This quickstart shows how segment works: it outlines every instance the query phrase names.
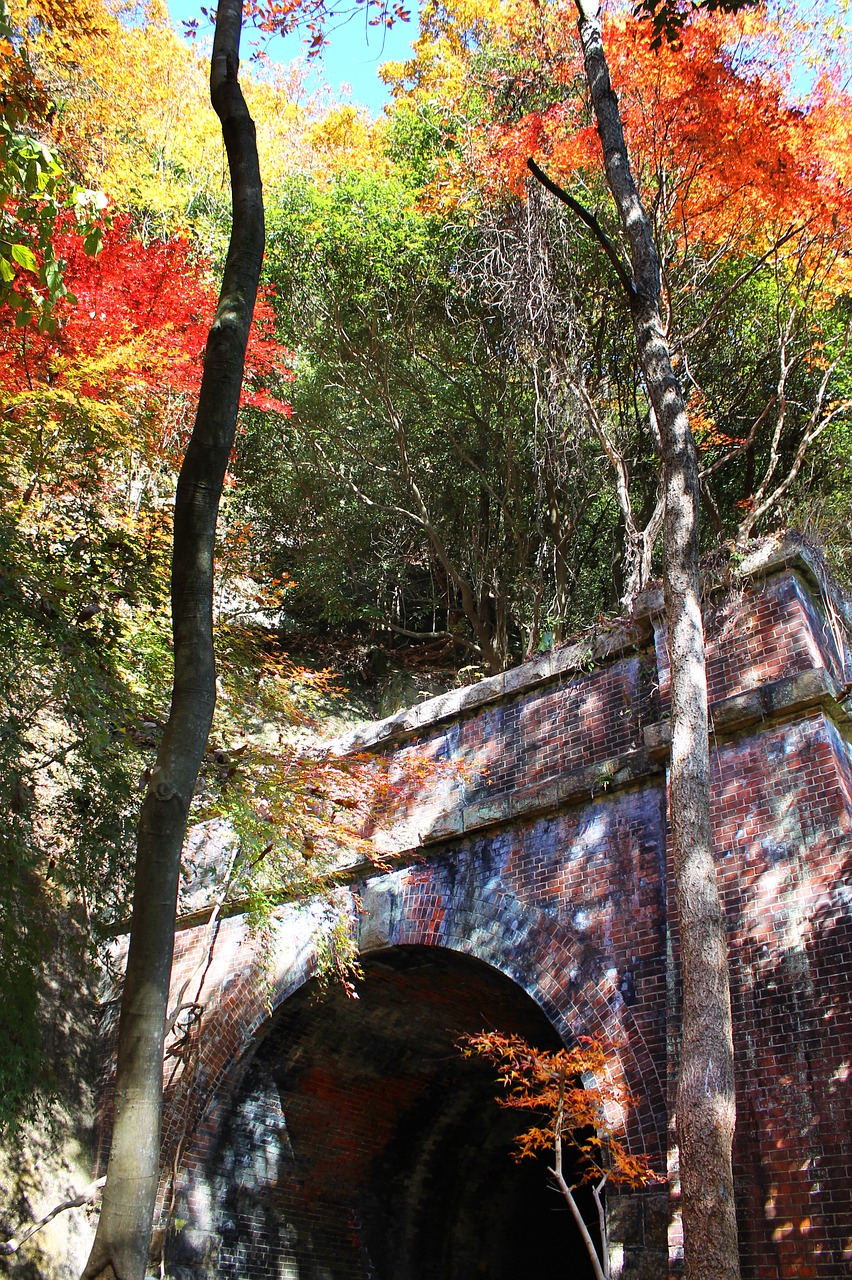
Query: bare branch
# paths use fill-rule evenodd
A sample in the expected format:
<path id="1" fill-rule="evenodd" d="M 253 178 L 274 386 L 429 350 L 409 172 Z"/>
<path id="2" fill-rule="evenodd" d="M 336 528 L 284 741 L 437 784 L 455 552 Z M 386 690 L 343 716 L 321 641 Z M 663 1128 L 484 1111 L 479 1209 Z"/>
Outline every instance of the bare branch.
<path id="1" fill-rule="evenodd" d="M 418 641 L 430 641 L 449 640 L 455 644 L 465 648 L 471 652 L 481 656 L 481 649 L 477 644 L 449 631 L 415 632 L 391 623 L 386 623 L 387 628 L 394 633 Z"/>
<path id="2" fill-rule="evenodd" d="M 635 286 L 611 241 L 601 227 L 596 217 L 587 210 L 558 184 L 548 177 L 530 156 L 526 163 L 530 171 L 543 186 L 572 210 L 593 233 L 610 261 L 630 301 L 635 295 L 636 291 Z"/>
<path id="3" fill-rule="evenodd" d="M 840 348 L 834 359 L 827 364 L 817 392 L 814 406 L 790 468 L 785 476 L 767 496 L 766 491 L 769 479 L 776 469 L 779 459 L 778 446 L 783 422 L 779 422 L 773 440 L 771 457 L 767 472 L 756 494 L 754 507 L 740 526 L 737 537 L 741 540 L 748 537 L 757 521 L 780 500 L 797 478 L 809 448 L 836 418 L 850 409 L 850 399 L 844 399 L 825 412 L 824 407 L 830 381 L 838 365 L 845 355 L 852 335 L 852 322 L 848 322 Z M 786 372 L 793 366 L 792 360 Z"/>
<path id="4" fill-rule="evenodd" d="M 795 235 L 804 230 L 807 224 L 793 225 L 781 236 L 770 247 L 752 266 L 742 272 L 737 278 L 721 295 L 696 327 L 678 340 L 678 346 L 685 345 L 699 336 L 716 317 L 723 306 L 734 293 L 765 265 L 768 259 Z"/>
<path id="5" fill-rule="evenodd" d="M 550 1171 L 568 1205 L 585 1245 L 594 1270 L 596 1280 L 609 1280 L 609 1271 L 608 1260 L 605 1254 L 603 1267 L 590 1234 L 574 1197 L 573 1190 L 567 1183 L 563 1174 L 562 1147 L 562 1134 L 564 1111 L 565 1076 L 563 1071 L 560 1078 L 560 1096 L 554 1128 L 554 1167 Z"/>
<path id="6" fill-rule="evenodd" d="M 57 1216 L 63 1212 L 89 1204 L 95 1201 L 106 1183 L 105 1175 L 88 1185 L 83 1192 L 58 1204 L 30 1227 L 17 1239 L 13 1237 L 0 1244 L 0 1255 L 7 1256 L 15 1253 L 33 1236 Z"/>
<path id="7" fill-rule="evenodd" d="M 702 482 L 728 464 L 731 460 L 747 450 L 754 442 L 757 432 L 771 409 L 777 403 L 777 397 L 774 393 L 769 399 L 763 409 L 754 422 L 747 436 L 738 443 L 722 457 L 700 471 L 700 477 Z"/>
<path id="8" fill-rule="evenodd" d="M 606 1216 L 601 1194 L 609 1176 L 608 1171 L 598 1184 L 593 1186 L 592 1190 L 598 1214 L 601 1236 L 603 1264 L 606 1273 L 609 1277 L 609 1245 L 606 1220 Z"/>

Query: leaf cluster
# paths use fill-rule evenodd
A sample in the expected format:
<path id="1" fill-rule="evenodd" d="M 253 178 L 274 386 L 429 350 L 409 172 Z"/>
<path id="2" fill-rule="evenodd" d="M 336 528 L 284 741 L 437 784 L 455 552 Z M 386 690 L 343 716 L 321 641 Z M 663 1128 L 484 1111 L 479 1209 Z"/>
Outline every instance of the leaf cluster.
<path id="1" fill-rule="evenodd" d="M 634 15 L 650 24 L 651 34 L 650 47 L 656 51 L 665 43 L 673 47 L 678 47 L 683 29 L 691 17 L 700 10 L 730 14 L 737 13 L 744 9 L 756 7 L 760 0 L 689 0 L 685 3 L 681 0 L 642 0 L 633 7 Z"/>
<path id="2" fill-rule="evenodd" d="M 47 1082 L 34 1017 L 51 962 L 56 911 L 71 912 L 83 952 L 92 960 L 110 927 L 125 915 L 140 781 L 161 730 L 171 674 L 168 617 L 170 513 L 181 441 L 215 297 L 196 256 L 184 240 L 143 243 L 126 217 L 114 218 L 99 257 L 91 257 L 67 214 L 54 227 L 52 246 L 62 262 L 67 290 L 57 305 L 55 327 L 17 324 L 11 308 L 0 308 L 0 345 L 4 368 L 0 399 L 0 649 L 0 759 L 3 765 L 2 801 L 10 819 L 3 830 L 0 923 L 4 956 L 12 957 L 0 975 L 4 1027 L 16 1048 L 0 1065 L 0 1123 L 9 1123 Z M 264 307 L 250 351 L 250 400 L 287 410 L 263 385 L 270 376 L 286 380 L 285 355 L 264 326 Z"/>
<path id="3" fill-rule="evenodd" d="M 93 194 L 76 191 L 53 152 L 41 138 L 53 107 L 46 89 L 37 77 L 27 47 L 12 24 L 5 0 L 0 5 L 0 211 L 0 308 L 6 308 L 13 314 L 16 327 L 23 328 L 34 322 L 44 331 L 55 332 L 57 305 L 69 296 L 64 280 L 63 261 L 55 242 L 57 229 L 70 208 L 87 253 L 96 254 L 102 233 L 99 205 Z"/>
<path id="4" fill-rule="evenodd" d="M 571 492 L 584 493 L 578 478 L 565 482 L 580 456 L 563 427 L 545 429 L 537 412 L 535 379 L 525 349 L 470 265 L 485 248 L 486 229 L 471 218 L 450 218 L 422 198 L 445 150 L 444 120 L 427 110 L 404 107 L 390 121 L 386 158 L 373 173 L 345 170 L 325 181 L 295 177 L 271 193 L 269 272 L 273 278 L 280 339 L 294 351 L 293 417 L 280 435 L 264 420 L 251 420 L 237 456 L 239 520 L 251 528 L 258 557 L 295 582 L 287 603 L 289 616 L 353 625 L 381 625 L 439 639 L 442 634 L 494 666 L 536 648 L 549 619 L 562 628 L 586 606 L 585 592 L 601 602 L 601 585 L 586 554 L 570 569 L 561 551 L 561 532 L 572 520 L 586 546 L 613 530 L 616 512 L 586 493 L 570 515 Z M 567 508 L 554 523 L 553 506 Z"/>
<path id="5" fill-rule="evenodd" d="M 624 1086 L 613 1078 L 613 1046 L 582 1036 L 572 1048 L 553 1052 L 539 1050 L 520 1037 L 491 1031 L 464 1037 L 459 1046 L 464 1057 L 482 1057 L 497 1070 L 502 1092 L 496 1100 L 502 1108 L 529 1112 L 542 1118 L 541 1123 L 532 1123 L 516 1140 L 515 1158 L 520 1160 L 543 1151 L 552 1153 L 556 1142 L 567 1142 L 579 1156 L 578 1171 L 581 1182 L 599 1183 L 603 1177 L 614 1185 L 637 1187 L 659 1180 L 644 1156 L 631 1155 L 624 1136 L 626 1113 L 634 1101 Z"/>

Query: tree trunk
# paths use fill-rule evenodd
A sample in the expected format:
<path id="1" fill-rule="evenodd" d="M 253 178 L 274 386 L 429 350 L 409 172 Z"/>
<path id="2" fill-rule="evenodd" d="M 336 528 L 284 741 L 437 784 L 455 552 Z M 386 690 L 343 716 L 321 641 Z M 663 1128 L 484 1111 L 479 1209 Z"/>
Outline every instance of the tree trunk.
<path id="1" fill-rule="evenodd" d="M 208 338 L 196 421 L 179 476 L 175 505 L 171 591 L 174 644 L 174 680 L 170 714 L 142 808 L 139 826 L 129 954 L 120 1015 L 112 1143 L 100 1222 L 83 1280 L 142 1280 L 146 1271 L 158 1180 L 163 1077 L 163 1042 L 172 959 L 180 858 L 189 809 L 210 730 L 215 702 L 215 669 L 212 623 L 213 560 L 218 507 L 235 429 L 247 345 L 264 249 L 263 205 L 254 128 L 237 81 L 242 0 L 219 0 L 211 66 L 211 101 L 222 125 L 231 178 L 233 224 L 219 302 Z"/>
<path id="2" fill-rule="evenodd" d="M 696 453 L 680 386 L 673 370 L 660 312 L 660 268 L 651 226 L 633 181 L 616 97 L 610 83 L 596 3 L 578 0 L 580 39 L 604 154 L 606 173 L 629 247 L 633 277 L 631 312 L 646 389 L 659 427 L 663 453 L 666 508 L 664 528 L 664 584 L 672 688 L 670 802 L 675 891 L 680 930 L 683 991 L 681 1060 L 677 1102 L 686 1280 L 735 1280 L 740 1275 L 731 1160 L 735 1113 L 732 1030 L 725 929 L 711 841 L 708 718 L 703 626 L 699 592 L 698 553 L 699 478 Z"/>

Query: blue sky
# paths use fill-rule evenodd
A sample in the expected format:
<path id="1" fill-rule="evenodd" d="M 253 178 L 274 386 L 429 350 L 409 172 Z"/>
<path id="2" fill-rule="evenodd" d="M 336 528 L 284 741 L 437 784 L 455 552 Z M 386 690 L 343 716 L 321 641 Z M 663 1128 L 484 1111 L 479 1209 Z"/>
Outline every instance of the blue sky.
<path id="1" fill-rule="evenodd" d="M 357 15 L 344 26 L 329 33 L 330 43 L 324 50 L 316 73 L 337 93 L 343 83 L 351 87 L 351 99 L 367 107 L 376 116 L 388 99 L 387 89 L 378 77 L 378 66 L 387 61 L 405 59 L 409 54 L 411 41 L 417 35 L 416 4 L 412 3 L 410 7 L 414 16 L 409 22 L 395 24 L 389 31 L 376 28 L 365 28 L 364 17 Z M 284 64 L 305 55 L 307 45 L 299 36 L 294 34 L 285 39 L 275 38 L 266 49 L 270 57 Z M 204 24 L 199 7 L 214 8 L 214 0 L 167 0 L 169 11 L 178 32 L 182 33 L 181 22 L 192 16 Z"/>

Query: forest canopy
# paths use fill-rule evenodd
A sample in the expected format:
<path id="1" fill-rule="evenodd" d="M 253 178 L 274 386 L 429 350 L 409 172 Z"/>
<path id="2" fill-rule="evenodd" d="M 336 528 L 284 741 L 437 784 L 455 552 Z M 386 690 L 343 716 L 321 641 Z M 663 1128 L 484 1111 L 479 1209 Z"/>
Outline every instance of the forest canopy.
<path id="1" fill-rule="evenodd" d="M 298 638 L 396 651 L 409 646 L 457 669 L 496 672 L 629 605 L 658 568 L 661 515 L 658 444 L 615 262 L 626 257 L 613 203 L 601 175 L 597 134 L 569 14 L 561 3 L 429 0 L 410 62 L 384 68 L 393 100 L 380 119 L 327 94 L 308 93 L 299 67 L 256 69 L 246 84 L 261 151 L 268 221 L 265 285 L 248 353 L 248 378 L 221 526 L 219 605 L 223 692 L 197 816 L 227 813 L 257 856 L 283 813 L 269 754 L 230 755 L 249 723 L 299 715 L 320 695 L 287 658 Z M 51 903 L 73 903 L 83 947 L 95 947 L 126 911 L 136 793 L 162 726 L 170 676 L 167 601 L 169 515 L 225 243 L 228 205 L 203 62 L 173 31 L 160 1 L 83 0 L 61 7 L 14 0 L 0 9 L 0 166 L 3 184 L 0 283 L 2 458 L 0 465 L 0 701 L 3 805 L 10 818 L 0 903 L 0 947 L 19 958 L 0 975 L 0 1003 L 13 1048 L 0 1067 L 0 1119 L 18 1115 L 38 1070 L 33 1011 L 41 984 Z M 653 24 L 613 4 L 605 30 L 635 173 L 660 250 L 669 337 L 701 457 L 704 550 L 717 551 L 788 524 L 824 540 L 838 575 L 852 577 L 850 371 L 852 187 L 849 96 L 825 26 L 811 29 L 817 65 L 800 93 L 802 32 L 797 17 L 757 6 L 737 14 L 696 10 L 671 43 L 652 48 Z M 305 861 L 292 831 L 261 894 Z M 592 218 L 585 220 L 532 176 L 529 159 Z M 286 777 L 294 791 L 316 785 L 293 769 Z"/>

